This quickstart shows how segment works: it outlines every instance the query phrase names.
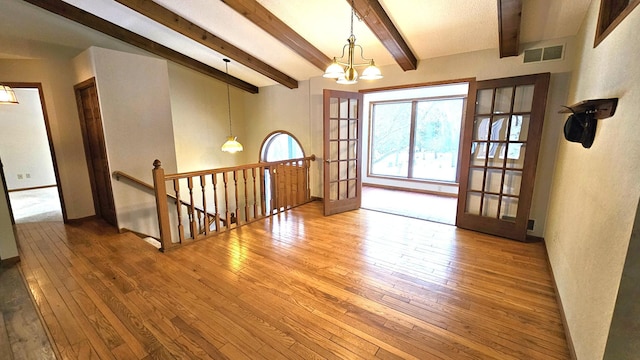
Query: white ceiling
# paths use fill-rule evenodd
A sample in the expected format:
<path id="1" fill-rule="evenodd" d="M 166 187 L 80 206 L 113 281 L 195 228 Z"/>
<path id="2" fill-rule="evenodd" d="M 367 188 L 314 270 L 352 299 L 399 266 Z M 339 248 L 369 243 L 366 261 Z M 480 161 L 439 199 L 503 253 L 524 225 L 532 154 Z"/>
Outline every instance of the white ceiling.
<path id="1" fill-rule="evenodd" d="M 497 0 L 378 0 L 419 60 L 498 47 Z M 219 0 L 154 0 L 154 1 L 299 81 L 322 75 L 321 71 Z M 339 56 L 349 34 L 351 10 L 346 0 L 257 0 L 268 10 L 329 57 Z M 6 37 L 20 37 L 67 46 L 73 48 L 100 44 L 100 37 L 94 32 L 18 0 L 1 0 L 4 8 L 0 15 L 0 26 Z M 63 0 L 66 2 L 220 70 L 224 70 L 223 56 L 139 14 L 112 0 Z M 581 26 L 591 0 L 524 0 L 520 38 L 521 43 L 543 41 L 575 35 Z M 357 41 L 364 49 L 366 57 L 375 59 L 377 66 L 397 65 L 392 57 L 364 23 L 355 19 L 354 31 Z M 232 75 L 259 87 L 276 84 L 276 82 L 233 61 L 229 68 Z M 21 57 L 0 50 L 0 57 Z"/>

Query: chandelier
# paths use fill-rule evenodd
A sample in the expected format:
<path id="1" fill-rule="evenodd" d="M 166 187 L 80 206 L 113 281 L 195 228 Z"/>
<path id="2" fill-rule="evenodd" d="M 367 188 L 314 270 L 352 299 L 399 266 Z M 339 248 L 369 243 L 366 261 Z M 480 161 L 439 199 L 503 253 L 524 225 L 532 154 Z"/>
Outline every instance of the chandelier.
<path id="1" fill-rule="evenodd" d="M 347 41 L 343 48 L 341 57 L 334 57 L 332 62 L 326 70 L 323 77 L 337 79 L 337 83 L 342 84 L 356 84 L 358 79 L 371 80 L 379 79 L 383 77 L 380 70 L 376 67 L 373 59 L 364 58 L 363 54 L 363 50 L 361 46 L 355 44 L 356 39 L 353 33 L 353 21 L 355 16 L 354 1 L 351 1 L 351 33 Z M 360 51 L 360 57 L 365 62 L 359 63 L 354 63 L 354 54 L 357 47 Z M 367 66 L 360 77 L 354 67 Z M 347 51 L 346 62 L 342 59 L 345 59 L 345 53 Z"/>
<path id="2" fill-rule="evenodd" d="M 229 135 L 226 142 L 222 145 L 221 150 L 224 152 L 234 153 L 243 151 L 243 145 L 237 141 L 237 137 L 233 137 L 232 132 L 231 111 L 230 94 L 229 81 L 228 64 L 230 60 L 226 58 L 222 60 L 225 62 L 225 67 L 227 80 L 226 84 L 227 90 L 228 110 L 229 126 Z"/>

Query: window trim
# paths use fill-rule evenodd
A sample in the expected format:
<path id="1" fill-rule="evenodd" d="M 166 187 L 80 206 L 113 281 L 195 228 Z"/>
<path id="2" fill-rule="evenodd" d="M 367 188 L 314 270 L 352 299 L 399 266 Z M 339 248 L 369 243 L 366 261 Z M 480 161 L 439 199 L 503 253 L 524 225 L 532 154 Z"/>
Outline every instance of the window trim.
<path id="1" fill-rule="evenodd" d="M 403 103 L 407 103 L 411 104 L 411 117 L 409 147 L 414 150 L 416 121 L 415 116 L 415 110 L 418 102 L 425 101 L 455 100 L 459 99 L 462 100 L 462 115 L 460 121 L 460 130 L 459 143 L 462 144 L 462 136 L 467 105 L 468 94 L 464 95 L 450 95 L 426 97 L 421 97 L 392 100 L 371 101 L 369 104 L 368 139 L 369 149 L 367 163 L 367 177 L 374 178 L 395 180 L 408 181 L 427 184 L 446 185 L 458 185 L 460 176 L 461 154 L 461 150 L 459 147 L 458 151 L 455 180 L 451 181 L 444 180 L 416 178 L 411 176 L 413 168 L 413 157 L 411 151 L 409 153 L 407 176 L 402 176 L 388 175 L 372 173 L 372 160 L 373 138 L 374 123 L 373 114 L 374 114 L 373 107 L 378 104 Z"/>
<path id="2" fill-rule="evenodd" d="M 296 136 L 289 132 L 285 130 L 275 130 L 268 134 L 263 140 L 259 149 L 259 162 L 267 162 L 266 157 L 266 151 L 262 151 L 268 149 L 268 148 L 277 136 L 278 135 L 288 135 L 296 141 L 302 152 L 302 157 L 306 157 L 305 151 L 301 143 Z"/>
<path id="3" fill-rule="evenodd" d="M 594 43 L 594 48 L 598 46 L 635 8 L 636 6 L 640 4 L 640 0 L 629 0 L 624 8 L 619 10 L 616 14 L 612 14 L 615 6 L 625 0 L 601 0 L 598 16 L 598 20 L 596 28 Z"/>

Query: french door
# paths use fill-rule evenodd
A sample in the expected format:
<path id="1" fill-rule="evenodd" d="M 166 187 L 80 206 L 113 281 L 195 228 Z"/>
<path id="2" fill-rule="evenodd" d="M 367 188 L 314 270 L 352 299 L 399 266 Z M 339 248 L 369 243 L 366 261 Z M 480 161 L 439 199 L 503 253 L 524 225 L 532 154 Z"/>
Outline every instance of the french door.
<path id="1" fill-rule="evenodd" d="M 456 226 L 526 242 L 527 224 L 532 197 L 538 153 L 542 132 L 550 73 L 540 74 L 475 82 L 470 84 L 467 112 L 464 128 L 462 151 L 462 158 Z"/>
<path id="2" fill-rule="evenodd" d="M 357 93 L 324 89 L 323 95 L 323 154 L 324 162 L 323 166 L 324 180 L 324 215 L 330 215 L 360 208 L 361 202 L 361 184 L 362 114 L 362 94 Z"/>

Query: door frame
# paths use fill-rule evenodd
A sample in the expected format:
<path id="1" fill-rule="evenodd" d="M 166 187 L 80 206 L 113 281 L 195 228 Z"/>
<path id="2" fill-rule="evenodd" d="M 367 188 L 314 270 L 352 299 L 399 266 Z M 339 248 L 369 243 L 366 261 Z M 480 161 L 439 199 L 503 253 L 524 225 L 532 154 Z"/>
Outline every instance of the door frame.
<path id="1" fill-rule="evenodd" d="M 66 208 L 64 198 L 56 156 L 48 113 L 46 107 L 45 98 L 41 82 L 4 82 L 2 83 L 16 89 L 37 89 L 38 91 L 45 128 L 53 168 L 57 191 L 60 203 L 63 220 L 64 224 L 68 222 Z M 8 205 L 12 224 L 15 224 L 15 220 L 13 214 L 8 191 L 6 187 L 6 180 L 4 190 Z M 4 180 L 4 170 L 0 167 L 0 172 L 2 172 L 3 182 Z"/>
<path id="2" fill-rule="evenodd" d="M 97 185 L 96 176 L 94 172 L 94 163 L 91 154 L 90 138 L 88 134 L 81 96 L 81 91 L 91 87 L 95 87 L 97 92 L 97 85 L 95 77 L 93 77 L 74 85 L 74 90 L 83 140 L 83 142 L 90 181 L 95 212 L 98 217 L 102 218 L 113 226 L 118 227 L 117 222 L 117 217 L 112 187 L 111 176 L 107 184 L 107 188 L 102 190 L 106 191 L 106 195 L 110 200 L 113 205 L 113 210 L 114 216 L 113 223 L 108 219 L 105 218 L 101 208 L 98 193 L 99 190 Z M 99 120 L 103 140 L 99 147 L 107 163 L 107 173 L 110 173 L 105 141 L 104 136 L 104 126 L 101 111 Z"/>

